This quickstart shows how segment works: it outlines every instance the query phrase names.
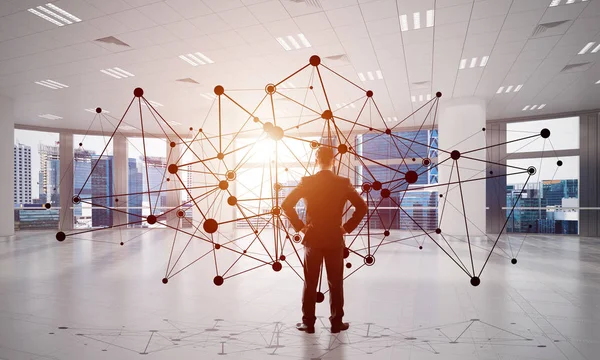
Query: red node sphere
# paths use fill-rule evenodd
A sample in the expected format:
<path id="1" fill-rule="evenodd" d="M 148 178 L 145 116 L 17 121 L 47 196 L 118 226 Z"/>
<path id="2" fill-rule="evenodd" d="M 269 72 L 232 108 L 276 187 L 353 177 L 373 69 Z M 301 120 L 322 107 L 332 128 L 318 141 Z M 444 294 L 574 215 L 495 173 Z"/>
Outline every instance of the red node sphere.
<path id="1" fill-rule="evenodd" d="M 323 119 L 330 120 L 333 118 L 333 114 L 331 110 L 328 109 L 324 111 L 321 116 Z"/>
<path id="2" fill-rule="evenodd" d="M 275 93 L 276 91 L 276 86 L 273 84 L 268 84 L 265 88 L 266 93 L 271 94 Z"/>
<path id="3" fill-rule="evenodd" d="M 284 136 L 284 131 L 281 127 L 277 126 L 274 126 L 269 133 L 269 137 L 276 141 L 277 141 L 281 140 Z"/>
<path id="4" fill-rule="evenodd" d="M 214 219 L 208 219 L 203 223 L 203 227 L 204 231 L 211 234 L 216 232 L 218 229 L 218 224 L 216 220 Z"/>
<path id="5" fill-rule="evenodd" d="M 270 122 L 267 122 L 263 124 L 263 130 L 267 133 L 271 132 L 272 128 L 273 130 L 274 125 Z"/>
<path id="6" fill-rule="evenodd" d="M 313 149 L 317 149 L 320 145 L 317 141 L 313 140 L 312 142 L 311 140 L 310 147 Z"/>
<path id="7" fill-rule="evenodd" d="M 134 96 L 138 97 L 142 97 L 144 93 L 143 89 L 138 87 L 139 88 L 135 88 L 133 94 L 134 92 Z"/>
<path id="8" fill-rule="evenodd" d="M 385 131 L 385 132 L 387 135 L 391 135 L 391 129 L 387 128 Z"/>
<path id="9" fill-rule="evenodd" d="M 221 180 L 219 183 L 218 187 L 222 190 L 227 190 L 229 186 L 229 183 L 225 180 Z"/>
<path id="10" fill-rule="evenodd" d="M 371 191 L 372 187 L 370 183 L 363 183 L 361 187 L 364 192 L 368 192 Z"/>
<path id="11" fill-rule="evenodd" d="M 227 180 L 231 181 L 235 180 L 236 176 L 236 175 L 235 171 L 231 170 L 230 170 L 226 172 L 226 176 Z"/>
<path id="12" fill-rule="evenodd" d="M 286 256 L 284 255 L 280 255 L 279 260 L 281 261 L 285 261 L 286 260 Z"/>
<path id="13" fill-rule="evenodd" d="M 271 211 L 272 214 L 276 216 L 279 216 L 281 213 L 281 208 L 279 207 L 273 207 Z"/>
<path id="14" fill-rule="evenodd" d="M 423 166 L 429 166 L 431 164 L 431 160 L 428 158 L 424 158 L 422 161 Z"/>
<path id="15" fill-rule="evenodd" d="M 366 93 L 367 98 L 368 97 L 372 97 L 373 96 L 373 92 L 372 90 L 368 90 Z"/>
<path id="16" fill-rule="evenodd" d="M 453 160 L 457 160 L 461 157 L 461 153 L 457 150 L 453 150 L 451 153 L 451 157 Z"/>
<path id="17" fill-rule="evenodd" d="M 346 263 L 345 267 L 346 265 L 346 268 L 350 269 L 352 266 L 352 264 L 348 262 L 349 263 Z"/>
<path id="18" fill-rule="evenodd" d="M 441 229 L 440 228 L 436 228 L 435 233 L 437 234 L 441 234 Z"/>
<path id="19" fill-rule="evenodd" d="M 316 301 L 318 303 L 322 303 L 324 301 L 325 297 L 323 293 L 321 292 L 317 292 Z"/>
<path id="20" fill-rule="evenodd" d="M 388 189 L 383 189 L 382 188 L 381 193 L 382 198 L 389 198 L 391 194 L 391 191 Z"/>
<path id="21" fill-rule="evenodd" d="M 156 223 L 157 221 L 157 219 L 155 215 L 149 215 L 146 220 L 148 224 L 152 225 Z"/>
<path id="22" fill-rule="evenodd" d="M 321 65 L 320 64 L 321 60 L 319 56 L 315 55 L 314 55 L 310 57 L 309 61 L 310 65 L 315 66 Z"/>
<path id="23" fill-rule="evenodd" d="M 370 266 L 374 265 L 375 261 L 375 260 L 374 256 L 370 255 L 367 255 L 364 259 L 364 261 L 365 265 Z"/>
<path id="24" fill-rule="evenodd" d="M 228 197 L 227 201 L 228 205 L 233 206 L 235 206 L 237 203 L 237 198 L 235 196 L 231 196 L 229 197 Z"/>
<path id="25" fill-rule="evenodd" d="M 254 117 L 253 120 L 256 124 L 258 122 L 261 120 L 257 117 Z"/>
<path id="26" fill-rule="evenodd" d="M 417 182 L 418 178 L 418 174 L 414 171 L 413 170 L 409 170 L 409 171 L 405 173 L 405 179 L 408 184 L 412 184 Z"/>
<path id="27" fill-rule="evenodd" d="M 178 210 L 177 213 L 177 217 L 182 218 L 186 217 L 185 216 L 185 211 L 181 210 Z"/>
<path id="28" fill-rule="evenodd" d="M 343 253 L 343 255 L 344 259 L 348 258 L 350 254 L 350 252 L 348 248 L 346 247 L 345 246 Z"/>
<path id="29" fill-rule="evenodd" d="M 384 236 L 386 236 L 386 237 L 390 235 L 390 231 L 389 230 L 385 230 L 384 232 Z"/>
<path id="30" fill-rule="evenodd" d="M 282 264 L 278 261 L 277 261 L 272 264 L 272 269 L 276 272 L 278 272 L 282 270 Z"/>
<path id="31" fill-rule="evenodd" d="M 217 155 L 217 159 L 219 160 L 223 160 L 225 155 L 222 153 L 218 153 Z"/>
<path id="32" fill-rule="evenodd" d="M 219 96 L 223 94 L 224 94 L 224 87 L 220 85 L 217 85 L 214 89 L 214 93 Z"/>
<path id="33" fill-rule="evenodd" d="M 225 279 L 221 276 L 215 276 L 213 280 L 213 283 L 217 286 L 221 286 L 223 284 L 224 280 Z"/>
<path id="34" fill-rule="evenodd" d="M 79 196 L 74 196 L 72 199 L 73 204 L 77 204 L 80 203 L 81 200 Z"/>
<path id="35" fill-rule="evenodd" d="M 178 166 L 175 164 L 170 164 L 168 167 L 168 172 L 172 174 L 176 174 L 178 171 Z"/>
<path id="36" fill-rule="evenodd" d="M 221 245 L 219 244 L 214 244 L 214 248 L 217 250 L 219 250 L 221 247 Z"/>
<path id="37" fill-rule="evenodd" d="M 348 152 L 348 148 L 347 145 L 343 144 L 340 144 L 337 149 L 340 154 L 344 154 Z"/>
<path id="38" fill-rule="evenodd" d="M 295 234 L 292 238 L 292 240 L 296 243 L 300 243 L 302 239 L 301 235 L 299 234 Z"/>
<path id="39" fill-rule="evenodd" d="M 174 142 L 170 142 L 170 147 L 172 148 L 176 147 L 176 143 Z"/>
<path id="40" fill-rule="evenodd" d="M 378 181 L 374 181 L 372 185 L 373 190 L 374 190 L 378 191 L 382 189 L 382 183 Z"/>

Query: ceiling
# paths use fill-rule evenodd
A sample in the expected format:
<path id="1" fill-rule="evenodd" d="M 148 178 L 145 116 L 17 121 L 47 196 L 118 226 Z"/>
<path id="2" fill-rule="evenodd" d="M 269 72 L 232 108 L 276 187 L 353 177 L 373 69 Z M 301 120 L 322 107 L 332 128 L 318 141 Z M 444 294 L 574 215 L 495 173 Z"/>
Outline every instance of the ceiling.
<path id="1" fill-rule="evenodd" d="M 597 62 L 600 52 L 592 52 L 600 42 L 600 0 L 563 0 L 556 6 L 550 6 L 552 0 L 168 0 L 58 0 L 52 3 L 82 20 L 69 25 L 58 26 L 27 11 L 46 2 L 30 0 L 0 0 L 0 95 L 14 99 L 17 124 L 87 130 L 96 114 L 85 110 L 100 106 L 117 119 L 121 117 L 133 97 L 133 88 L 143 87 L 145 98 L 159 104 L 155 109 L 179 131 L 203 126 L 214 131 L 218 123 L 213 88 L 219 85 L 242 106 L 251 110 L 265 94 L 264 88 L 267 83 L 277 83 L 307 63 L 311 55 L 318 54 L 325 65 L 364 89 L 373 89 L 381 117 L 400 120 L 424 104 L 428 94 L 443 93 L 441 100 L 474 96 L 486 99 L 488 119 L 530 116 L 599 108 L 600 95 L 600 66 Z M 331 106 L 337 115 L 353 118 L 365 102 L 363 91 L 321 67 Z M 317 84 L 312 66 L 278 87 L 300 102 L 307 96 L 309 84 Z M 295 123 L 310 120 L 314 115 L 305 113 L 299 121 L 299 107 L 291 101 L 277 100 L 279 116 L 295 117 Z M 223 119 L 224 130 L 235 131 L 247 118 L 240 109 L 228 102 L 231 109 Z M 287 51 L 275 38 L 303 33 L 311 46 Z M 214 62 L 193 67 L 178 56 L 199 51 Z M 100 71 L 117 67 L 136 76 L 118 79 Z M 53 89 L 35 83 L 49 79 L 69 87 Z M 427 27 L 427 10 L 435 9 L 433 26 Z M 126 121 L 135 127 L 140 115 L 129 114 Z M 421 29 L 414 30 L 414 13 L 420 13 Z M 589 42 L 595 43 L 586 54 L 577 54 Z M 314 96 L 314 107 L 324 108 L 325 104 Z M 355 107 L 336 108 L 355 101 Z M 480 66 L 483 56 L 489 57 L 485 66 Z M 99 120 L 91 128 L 104 128 Z M 407 24 L 402 24 L 402 14 L 407 14 Z M 522 109 L 536 104 L 534 111 Z M 159 129 L 151 123 L 150 130 Z"/>

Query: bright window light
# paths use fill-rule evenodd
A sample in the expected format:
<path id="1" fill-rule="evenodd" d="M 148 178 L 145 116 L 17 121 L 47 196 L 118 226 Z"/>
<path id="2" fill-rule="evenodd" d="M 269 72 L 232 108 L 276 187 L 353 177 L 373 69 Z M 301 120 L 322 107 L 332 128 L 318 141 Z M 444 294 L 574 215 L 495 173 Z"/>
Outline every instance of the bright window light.
<path id="1" fill-rule="evenodd" d="M 400 16 L 400 23 L 401 31 L 408 31 L 408 26 L 407 15 L 405 14 L 401 15 Z"/>
<path id="2" fill-rule="evenodd" d="M 426 26 L 429 27 L 433 27 L 434 25 L 434 11 L 433 9 L 431 10 L 427 10 L 426 15 Z"/>
<path id="3" fill-rule="evenodd" d="M 579 51 L 578 55 L 584 54 L 596 43 L 594 42 L 589 42 Z"/>
<path id="4" fill-rule="evenodd" d="M 413 12 L 413 17 L 414 29 L 420 29 L 421 26 L 420 21 L 420 12 L 415 12 L 414 14 Z"/>

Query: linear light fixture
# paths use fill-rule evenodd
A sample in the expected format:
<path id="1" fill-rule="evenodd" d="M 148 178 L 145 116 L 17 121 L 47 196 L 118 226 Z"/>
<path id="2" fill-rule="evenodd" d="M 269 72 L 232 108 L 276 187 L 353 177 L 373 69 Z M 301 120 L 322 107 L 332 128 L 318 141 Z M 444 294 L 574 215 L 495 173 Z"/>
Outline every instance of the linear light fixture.
<path id="1" fill-rule="evenodd" d="M 497 91 L 496 93 L 498 94 L 503 93 L 518 92 L 522 88 L 523 84 L 520 84 L 515 86 L 511 85 L 506 86 L 500 86 Z"/>
<path id="2" fill-rule="evenodd" d="M 132 126 L 128 125 L 120 125 L 119 128 L 120 130 L 129 131 L 135 130 L 137 129 Z"/>
<path id="3" fill-rule="evenodd" d="M 474 68 L 477 66 L 481 67 L 485 67 L 487 64 L 489 57 L 490 56 L 484 56 L 480 58 L 479 65 L 478 64 L 479 57 L 467 58 L 462 58 L 459 65 L 459 69 L 462 70 L 466 68 L 467 66 L 467 62 L 469 62 L 469 68 Z"/>
<path id="4" fill-rule="evenodd" d="M 83 21 L 81 19 L 59 7 L 51 3 L 48 3 L 44 6 L 38 6 L 35 8 L 29 8 L 28 11 L 33 14 L 58 26 L 64 26 Z"/>
<path id="5" fill-rule="evenodd" d="M 83 109 L 86 111 L 92 113 L 96 113 L 96 108 L 86 108 L 88 109 Z M 104 109 L 102 109 L 102 113 L 109 113 L 111 112 Z"/>
<path id="6" fill-rule="evenodd" d="M 415 95 L 411 96 L 411 102 L 415 103 L 416 102 L 428 101 L 431 100 L 431 94 L 421 94 L 417 96 Z"/>
<path id="7" fill-rule="evenodd" d="M 380 70 L 376 70 L 374 74 L 372 71 L 367 71 L 366 73 L 360 72 L 358 74 L 360 80 L 364 82 L 368 80 L 379 80 L 383 79 L 383 76 L 381 71 Z"/>
<path id="8" fill-rule="evenodd" d="M 390 122 L 397 122 L 398 120 L 399 119 L 395 116 L 393 117 L 387 117 L 387 121 Z"/>
<path id="9" fill-rule="evenodd" d="M 600 84 L 600 80 L 599 80 L 594 83 L 596 84 Z"/>
<path id="10" fill-rule="evenodd" d="M 216 97 L 217 96 L 213 93 L 202 93 L 199 95 L 206 99 L 211 101 L 215 99 Z"/>
<path id="11" fill-rule="evenodd" d="M 403 14 L 399 15 L 400 24 L 400 28 L 403 32 L 411 30 L 417 30 L 422 28 L 421 20 L 422 18 L 421 12 L 414 12 L 412 15 L 412 24 L 409 25 L 408 19 L 411 14 Z M 424 12 L 425 16 L 425 27 L 434 27 L 434 11 L 435 10 L 431 9 Z M 409 26 L 412 25 L 412 28 Z"/>
<path id="12" fill-rule="evenodd" d="M 600 44 L 599 44 L 590 52 L 593 53 L 598 53 L 596 52 L 600 51 Z"/>
<path id="13" fill-rule="evenodd" d="M 168 121 L 168 124 L 175 126 L 179 126 L 182 125 L 182 124 L 176 121 Z"/>
<path id="14" fill-rule="evenodd" d="M 537 110 L 535 109 L 539 110 L 543 109 L 546 105 L 547 104 L 540 104 L 539 107 L 536 103 L 535 105 L 527 105 L 521 110 L 524 111 L 530 110 L 528 111 Z"/>
<path id="15" fill-rule="evenodd" d="M 196 66 L 210 64 L 214 63 L 214 61 L 205 55 L 199 52 L 194 52 L 196 53 L 191 53 L 179 55 L 179 58 L 183 60 L 193 66 Z"/>
<path id="16" fill-rule="evenodd" d="M 276 39 L 283 48 L 287 51 L 301 49 L 302 47 L 306 48 L 310 48 L 312 46 L 304 34 L 300 33 L 295 36 L 291 35 L 288 35 L 284 37 L 277 37 Z"/>
<path id="17" fill-rule="evenodd" d="M 164 105 L 155 101 L 149 100 L 148 99 L 148 104 L 149 102 L 152 106 L 157 107 L 163 107 Z"/>
<path id="18" fill-rule="evenodd" d="M 115 78 L 120 79 L 134 76 L 133 74 L 118 67 L 114 67 L 114 68 L 103 69 L 99 71 L 105 74 Z"/>
<path id="19" fill-rule="evenodd" d="M 289 82 L 285 82 L 279 85 L 279 88 L 288 89 L 295 89 L 296 87 L 293 83 L 288 81 Z"/>
<path id="20" fill-rule="evenodd" d="M 43 118 L 50 120 L 56 120 L 63 119 L 62 117 L 50 114 L 41 114 L 43 115 L 38 115 L 38 117 Z"/>
<path id="21" fill-rule="evenodd" d="M 589 42 L 577 53 L 580 55 L 585 54 L 593 45 L 594 47 L 595 42 Z M 596 50 L 595 48 L 594 50 Z"/>
<path id="22" fill-rule="evenodd" d="M 51 80 L 47 79 L 49 80 L 37 81 L 35 82 L 36 84 L 47 87 L 53 89 L 69 88 L 68 87 L 70 86 Z"/>
<path id="23" fill-rule="evenodd" d="M 554 7 L 560 5 L 563 0 L 552 0 L 549 6 L 550 7 Z M 572 4 L 576 2 L 576 0 L 566 0 L 565 4 L 567 5 Z M 585 2 L 589 0 L 581 0 L 581 2 Z"/>

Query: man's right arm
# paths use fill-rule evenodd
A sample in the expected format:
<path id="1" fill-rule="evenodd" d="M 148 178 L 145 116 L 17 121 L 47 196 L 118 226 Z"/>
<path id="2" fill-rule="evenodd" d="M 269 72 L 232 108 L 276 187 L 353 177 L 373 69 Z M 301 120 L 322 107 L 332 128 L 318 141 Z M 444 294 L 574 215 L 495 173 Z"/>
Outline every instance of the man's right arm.
<path id="1" fill-rule="evenodd" d="M 343 227 L 347 233 L 351 233 L 360 223 L 360 222 L 364 217 L 367 214 L 368 208 L 367 204 L 364 200 L 351 184 L 349 179 L 348 181 L 348 199 L 355 208 L 355 209 L 351 217 L 343 226 Z"/>

